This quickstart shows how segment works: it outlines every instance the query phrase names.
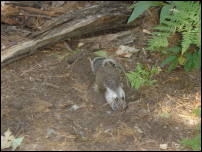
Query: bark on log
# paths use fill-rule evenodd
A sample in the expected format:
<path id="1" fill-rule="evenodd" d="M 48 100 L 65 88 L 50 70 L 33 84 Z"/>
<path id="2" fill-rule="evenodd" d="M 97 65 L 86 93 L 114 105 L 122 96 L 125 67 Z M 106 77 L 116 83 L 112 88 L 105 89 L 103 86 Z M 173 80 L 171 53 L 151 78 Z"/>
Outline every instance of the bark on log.
<path id="1" fill-rule="evenodd" d="M 123 31 L 112 34 L 108 34 L 104 35 L 96 36 L 88 38 L 83 38 L 79 40 L 74 40 L 78 42 L 78 44 L 80 43 L 84 44 L 80 47 L 78 48 L 83 49 L 87 49 L 93 51 L 95 51 L 105 49 L 112 49 L 117 48 L 121 45 L 126 45 L 130 46 L 133 45 L 136 38 L 136 36 L 132 30 L 126 30 L 128 31 Z"/>
<path id="2" fill-rule="evenodd" d="M 126 24 L 128 18 L 130 14 L 130 10 L 127 10 L 128 5 L 122 3 L 114 2 L 107 2 L 100 5 L 96 5 L 76 11 L 69 14 L 66 14 L 56 18 L 53 23 L 49 24 L 40 31 L 35 33 L 31 37 L 32 39 L 7 49 L 1 52 L 1 67 L 23 57 L 37 52 L 40 48 L 45 46 L 49 44 L 53 44 L 60 41 L 71 38 L 79 37 L 85 34 L 107 30 L 119 28 L 129 27 L 133 27 L 139 25 L 138 21 L 133 24 Z"/>

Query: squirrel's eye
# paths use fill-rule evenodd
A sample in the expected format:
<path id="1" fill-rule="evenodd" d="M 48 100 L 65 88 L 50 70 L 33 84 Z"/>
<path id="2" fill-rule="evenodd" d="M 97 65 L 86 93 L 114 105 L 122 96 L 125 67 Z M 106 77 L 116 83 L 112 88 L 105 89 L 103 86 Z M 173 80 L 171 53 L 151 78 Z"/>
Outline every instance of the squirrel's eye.
<path id="1" fill-rule="evenodd" d="M 125 100 L 124 96 L 120 98 L 123 100 Z"/>

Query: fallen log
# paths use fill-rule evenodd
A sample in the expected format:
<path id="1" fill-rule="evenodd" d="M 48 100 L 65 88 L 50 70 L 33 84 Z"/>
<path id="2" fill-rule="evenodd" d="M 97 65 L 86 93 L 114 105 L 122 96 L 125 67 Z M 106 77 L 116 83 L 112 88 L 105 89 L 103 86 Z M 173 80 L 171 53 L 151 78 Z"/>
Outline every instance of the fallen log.
<path id="1" fill-rule="evenodd" d="M 132 27 L 139 25 L 139 21 L 135 22 L 135 24 L 126 24 L 128 18 L 130 14 L 130 10 L 127 9 L 128 5 L 118 2 L 106 2 L 99 5 L 95 5 L 85 8 L 78 10 L 74 12 L 57 17 L 53 22 L 49 24 L 40 31 L 35 33 L 30 36 L 31 39 L 11 47 L 1 52 L 1 67 L 2 67 L 16 60 L 39 51 L 39 49 L 49 44 L 53 44 L 59 41 L 63 41 L 64 40 L 82 36 L 83 35 L 96 32 L 101 32 L 105 30 L 111 30 L 119 28 Z"/>

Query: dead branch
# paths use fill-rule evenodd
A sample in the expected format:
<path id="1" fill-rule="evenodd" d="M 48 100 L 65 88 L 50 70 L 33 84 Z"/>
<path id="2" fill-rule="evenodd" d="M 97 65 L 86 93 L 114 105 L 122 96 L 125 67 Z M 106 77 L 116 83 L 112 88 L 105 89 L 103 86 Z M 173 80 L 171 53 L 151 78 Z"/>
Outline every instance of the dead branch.
<path id="1" fill-rule="evenodd" d="M 78 10 L 74 12 L 57 17 L 49 24 L 47 26 L 42 28 L 42 30 L 31 35 L 31 40 L 18 44 L 7 49 L 1 52 L 1 67 L 16 60 L 39 51 L 39 49 L 50 44 L 52 45 L 57 42 L 76 37 L 79 37 L 83 35 L 96 32 L 100 32 L 106 30 L 110 30 L 118 28 L 129 27 L 133 27 L 138 25 L 140 23 L 136 22 L 135 25 L 130 24 L 126 24 L 127 19 L 130 14 L 129 10 L 127 10 L 127 6 L 120 3 L 109 2 L 107 3 L 103 3 L 100 5 L 93 5 L 93 6 Z"/>

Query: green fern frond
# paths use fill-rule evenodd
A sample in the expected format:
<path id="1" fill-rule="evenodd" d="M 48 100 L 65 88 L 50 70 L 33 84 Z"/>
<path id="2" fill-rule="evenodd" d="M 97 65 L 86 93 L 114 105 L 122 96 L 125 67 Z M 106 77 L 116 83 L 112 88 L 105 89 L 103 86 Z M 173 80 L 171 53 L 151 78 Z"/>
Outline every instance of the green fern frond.
<path id="1" fill-rule="evenodd" d="M 148 41 L 149 47 L 146 49 L 151 50 L 155 50 L 161 47 L 167 47 L 169 43 L 168 44 L 168 40 L 166 36 L 157 36 L 159 37 L 154 37 L 154 38 Z"/>
<path id="2" fill-rule="evenodd" d="M 171 33 L 171 31 L 174 31 L 174 26 L 172 25 L 173 26 L 162 25 L 164 26 L 160 25 L 153 28 L 156 30 L 162 31 L 158 33 L 165 32 Z M 165 21 L 162 21 L 163 24 Z"/>
<path id="3" fill-rule="evenodd" d="M 177 59 L 180 61 L 179 57 L 188 53 L 188 49 L 189 49 L 191 45 L 195 45 L 196 49 L 191 55 L 191 57 L 187 57 L 185 60 L 187 61 L 186 64 L 180 64 L 185 66 L 185 69 L 190 69 L 194 67 L 199 64 L 194 62 L 198 62 L 197 52 L 195 56 L 194 53 L 198 51 L 196 50 L 202 48 L 201 47 L 201 6 L 200 2 L 188 1 L 172 1 L 168 4 L 163 6 L 162 11 L 160 15 L 163 18 L 159 20 L 161 24 L 157 26 L 154 28 L 156 31 L 152 33 L 152 37 L 148 42 L 148 48 L 146 49 L 153 51 L 162 50 L 168 46 L 168 40 L 169 36 L 176 32 L 181 34 L 182 36 L 181 42 L 180 45 L 180 52 L 176 53 L 176 62 L 171 65 L 170 64 L 170 69 L 172 69 L 178 64 Z M 197 58 L 194 61 L 193 58 Z"/>
<path id="4" fill-rule="evenodd" d="M 199 37 L 200 17 L 200 10 L 201 10 L 199 2 L 191 2 L 193 1 L 185 2 L 181 2 L 173 1 L 169 7 L 171 12 L 171 7 L 172 9 L 172 13 L 165 15 L 164 16 L 164 20 L 161 21 L 161 25 L 154 27 L 156 28 L 153 29 L 158 30 L 159 33 L 154 35 L 152 38 L 154 40 L 149 41 L 149 47 L 147 48 L 154 49 L 155 49 L 163 47 L 167 47 L 168 45 L 167 39 L 161 33 L 167 33 L 167 37 L 169 37 L 172 33 L 177 32 L 183 33 L 182 34 L 182 40 L 181 44 L 182 50 L 182 55 L 188 49 L 191 44 L 194 44 L 200 47 L 200 41 Z M 173 4 L 175 7 L 177 8 L 173 8 Z M 160 41 L 158 42 L 153 42 L 155 41 Z"/>
<path id="5" fill-rule="evenodd" d="M 181 54 L 184 54 L 191 44 L 192 40 L 191 41 L 192 38 L 190 33 L 190 29 L 187 28 L 187 31 L 182 33 L 183 38 L 181 42 L 182 50 Z"/>
<path id="6" fill-rule="evenodd" d="M 142 86 L 149 86 L 153 85 L 156 81 L 157 80 L 153 80 L 153 76 L 159 74 L 159 69 L 156 67 L 155 66 L 150 69 L 142 68 L 144 67 L 140 64 L 137 64 L 135 71 L 131 71 L 127 73 L 126 74 L 127 77 L 132 87 L 136 89 L 137 90 Z"/>

